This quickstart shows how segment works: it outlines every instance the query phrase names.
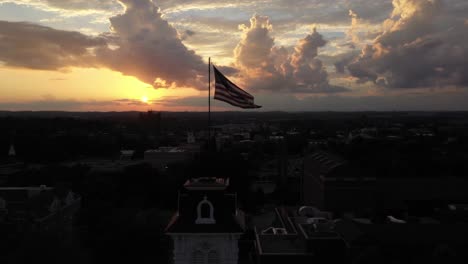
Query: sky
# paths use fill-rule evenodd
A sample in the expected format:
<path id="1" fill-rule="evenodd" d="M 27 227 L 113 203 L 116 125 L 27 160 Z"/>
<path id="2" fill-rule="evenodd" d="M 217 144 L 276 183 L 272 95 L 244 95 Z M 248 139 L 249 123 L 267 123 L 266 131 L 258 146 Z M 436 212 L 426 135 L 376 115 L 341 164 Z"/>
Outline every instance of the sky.
<path id="1" fill-rule="evenodd" d="M 468 1 L 460 0 L 185 0 L 0 0 L 0 110 L 119 111 L 137 110 L 188 111 L 206 111 L 208 91 L 208 57 L 230 79 L 255 97 L 255 103 L 264 107 L 252 111 L 447 111 L 468 110 Z M 212 109 L 216 111 L 240 110 L 220 101 L 212 101 Z"/>

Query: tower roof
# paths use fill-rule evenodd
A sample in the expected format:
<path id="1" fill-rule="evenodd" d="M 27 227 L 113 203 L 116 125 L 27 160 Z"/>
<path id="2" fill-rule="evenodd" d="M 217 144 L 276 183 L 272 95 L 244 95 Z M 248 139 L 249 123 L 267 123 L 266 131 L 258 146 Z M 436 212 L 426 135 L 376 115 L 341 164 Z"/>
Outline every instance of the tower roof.
<path id="1" fill-rule="evenodd" d="M 224 178 L 208 177 L 202 177 L 198 178 L 192 178 L 186 181 L 184 185 L 185 189 L 190 190 L 225 190 L 229 185 L 229 178 L 225 179 Z"/>

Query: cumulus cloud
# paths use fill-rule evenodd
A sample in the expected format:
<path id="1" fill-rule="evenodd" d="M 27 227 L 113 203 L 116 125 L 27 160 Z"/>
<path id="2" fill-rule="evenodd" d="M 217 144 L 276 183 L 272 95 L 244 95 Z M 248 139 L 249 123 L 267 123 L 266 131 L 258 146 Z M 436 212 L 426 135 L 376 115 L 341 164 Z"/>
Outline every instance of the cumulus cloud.
<path id="1" fill-rule="evenodd" d="M 364 47 L 360 55 L 353 60 L 347 67 L 350 73 L 362 82 L 371 81 L 382 86 L 400 88 L 433 87 L 438 86 L 468 86 L 468 66 L 465 59 L 468 55 L 468 36 L 466 32 L 465 18 L 466 14 L 462 16 L 447 6 L 449 1 L 435 0 L 393 0 L 393 11 L 388 19 L 382 23 L 382 31 L 376 38 L 373 43 Z M 459 4 L 457 0 L 454 4 Z"/>
<path id="2" fill-rule="evenodd" d="M 200 78 L 205 75 L 207 67 L 200 57 L 182 43 L 180 34 L 166 21 L 162 19 L 157 7 L 149 0 L 124 0 L 120 1 L 125 7 L 125 13 L 110 18 L 111 31 L 96 37 L 88 36 L 81 33 L 58 30 L 47 27 L 29 23 L 0 21 L 0 62 L 6 66 L 48 70 L 61 70 L 71 67 L 106 67 L 137 78 L 157 88 L 162 87 L 205 87 Z M 193 32 L 185 32 L 186 35 L 193 35 Z"/>
<path id="3" fill-rule="evenodd" d="M 321 35 L 314 29 L 312 33 L 299 41 L 292 51 L 284 47 L 278 47 L 274 45 L 274 39 L 271 35 L 272 27 L 267 16 L 254 15 L 250 21 L 250 25 L 241 25 L 240 28 L 243 33 L 240 41 L 234 51 L 235 64 L 240 70 L 239 74 L 247 85 L 255 89 L 260 89 L 280 91 L 290 91 L 300 93 L 329 93 L 346 91 L 347 89 L 329 84 L 328 75 L 321 60 L 317 59 L 318 51 L 319 48 L 325 46 L 326 42 Z"/>
<path id="4" fill-rule="evenodd" d="M 182 42 L 176 29 L 163 19 L 157 7 L 150 0 L 121 0 L 120 2 L 125 5 L 125 13 L 110 18 L 111 26 L 111 33 L 107 35 L 110 44 L 118 48 L 100 50 L 98 55 L 103 63 L 112 69 L 119 71 L 127 75 L 135 76 L 139 79 L 156 87 L 172 87 L 177 86 L 204 87 L 200 79 L 206 72 L 207 67 L 199 56 L 193 51 L 188 49 Z"/>
<path id="5" fill-rule="evenodd" d="M 106 39 L 99 37 L 90 37 L 80 33 L 58 30 L 34 24 L 22 22 L 14 22 L 0 21 L 0 62 L 7 66 L 14 67 L 21 67 L 33 69 L 54 70 L 59 70 L 70 66 L 85 67 L 94 67 L 99 64 L 95 54 L 96 49 L 106 47 Z"/>

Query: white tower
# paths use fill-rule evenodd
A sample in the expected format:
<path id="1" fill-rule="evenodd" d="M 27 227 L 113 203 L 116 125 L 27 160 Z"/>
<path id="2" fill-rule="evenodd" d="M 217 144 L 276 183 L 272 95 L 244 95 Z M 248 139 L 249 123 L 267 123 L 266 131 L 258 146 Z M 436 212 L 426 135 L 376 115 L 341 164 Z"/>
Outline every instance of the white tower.
<path id="1" fill-rule="evenodd" d="M 201 178 L 188 180 L 184 185 L 186 191 L 179 193 L 179 207 L 178 211 L 173 218 L 166 229 L 166 233 L 171 236 L 174 243 L 174 264 L 237 264 L 238 260 L 238 241 L 243 231 L 236 205 L 236 195 L 224 193 L 229 183 L 229 179 L 226 180 L 218 178 Z"/>

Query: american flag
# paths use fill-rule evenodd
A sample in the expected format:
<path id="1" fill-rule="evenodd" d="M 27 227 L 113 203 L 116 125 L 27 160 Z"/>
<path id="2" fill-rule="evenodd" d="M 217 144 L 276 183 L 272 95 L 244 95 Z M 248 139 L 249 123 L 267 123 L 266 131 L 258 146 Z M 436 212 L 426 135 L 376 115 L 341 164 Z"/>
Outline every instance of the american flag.
<path id="1" fill-rule="evenodd" d="M 213 65 L 215 80 L 215 92 L 214 99 L 220 100 L 232 105 L 235 106 L 246 109 L 253 108 L 261 108 L 261 106 L 254 104 L 254 97 L 250 94 L 240 88 L 229 80 Z"/>

